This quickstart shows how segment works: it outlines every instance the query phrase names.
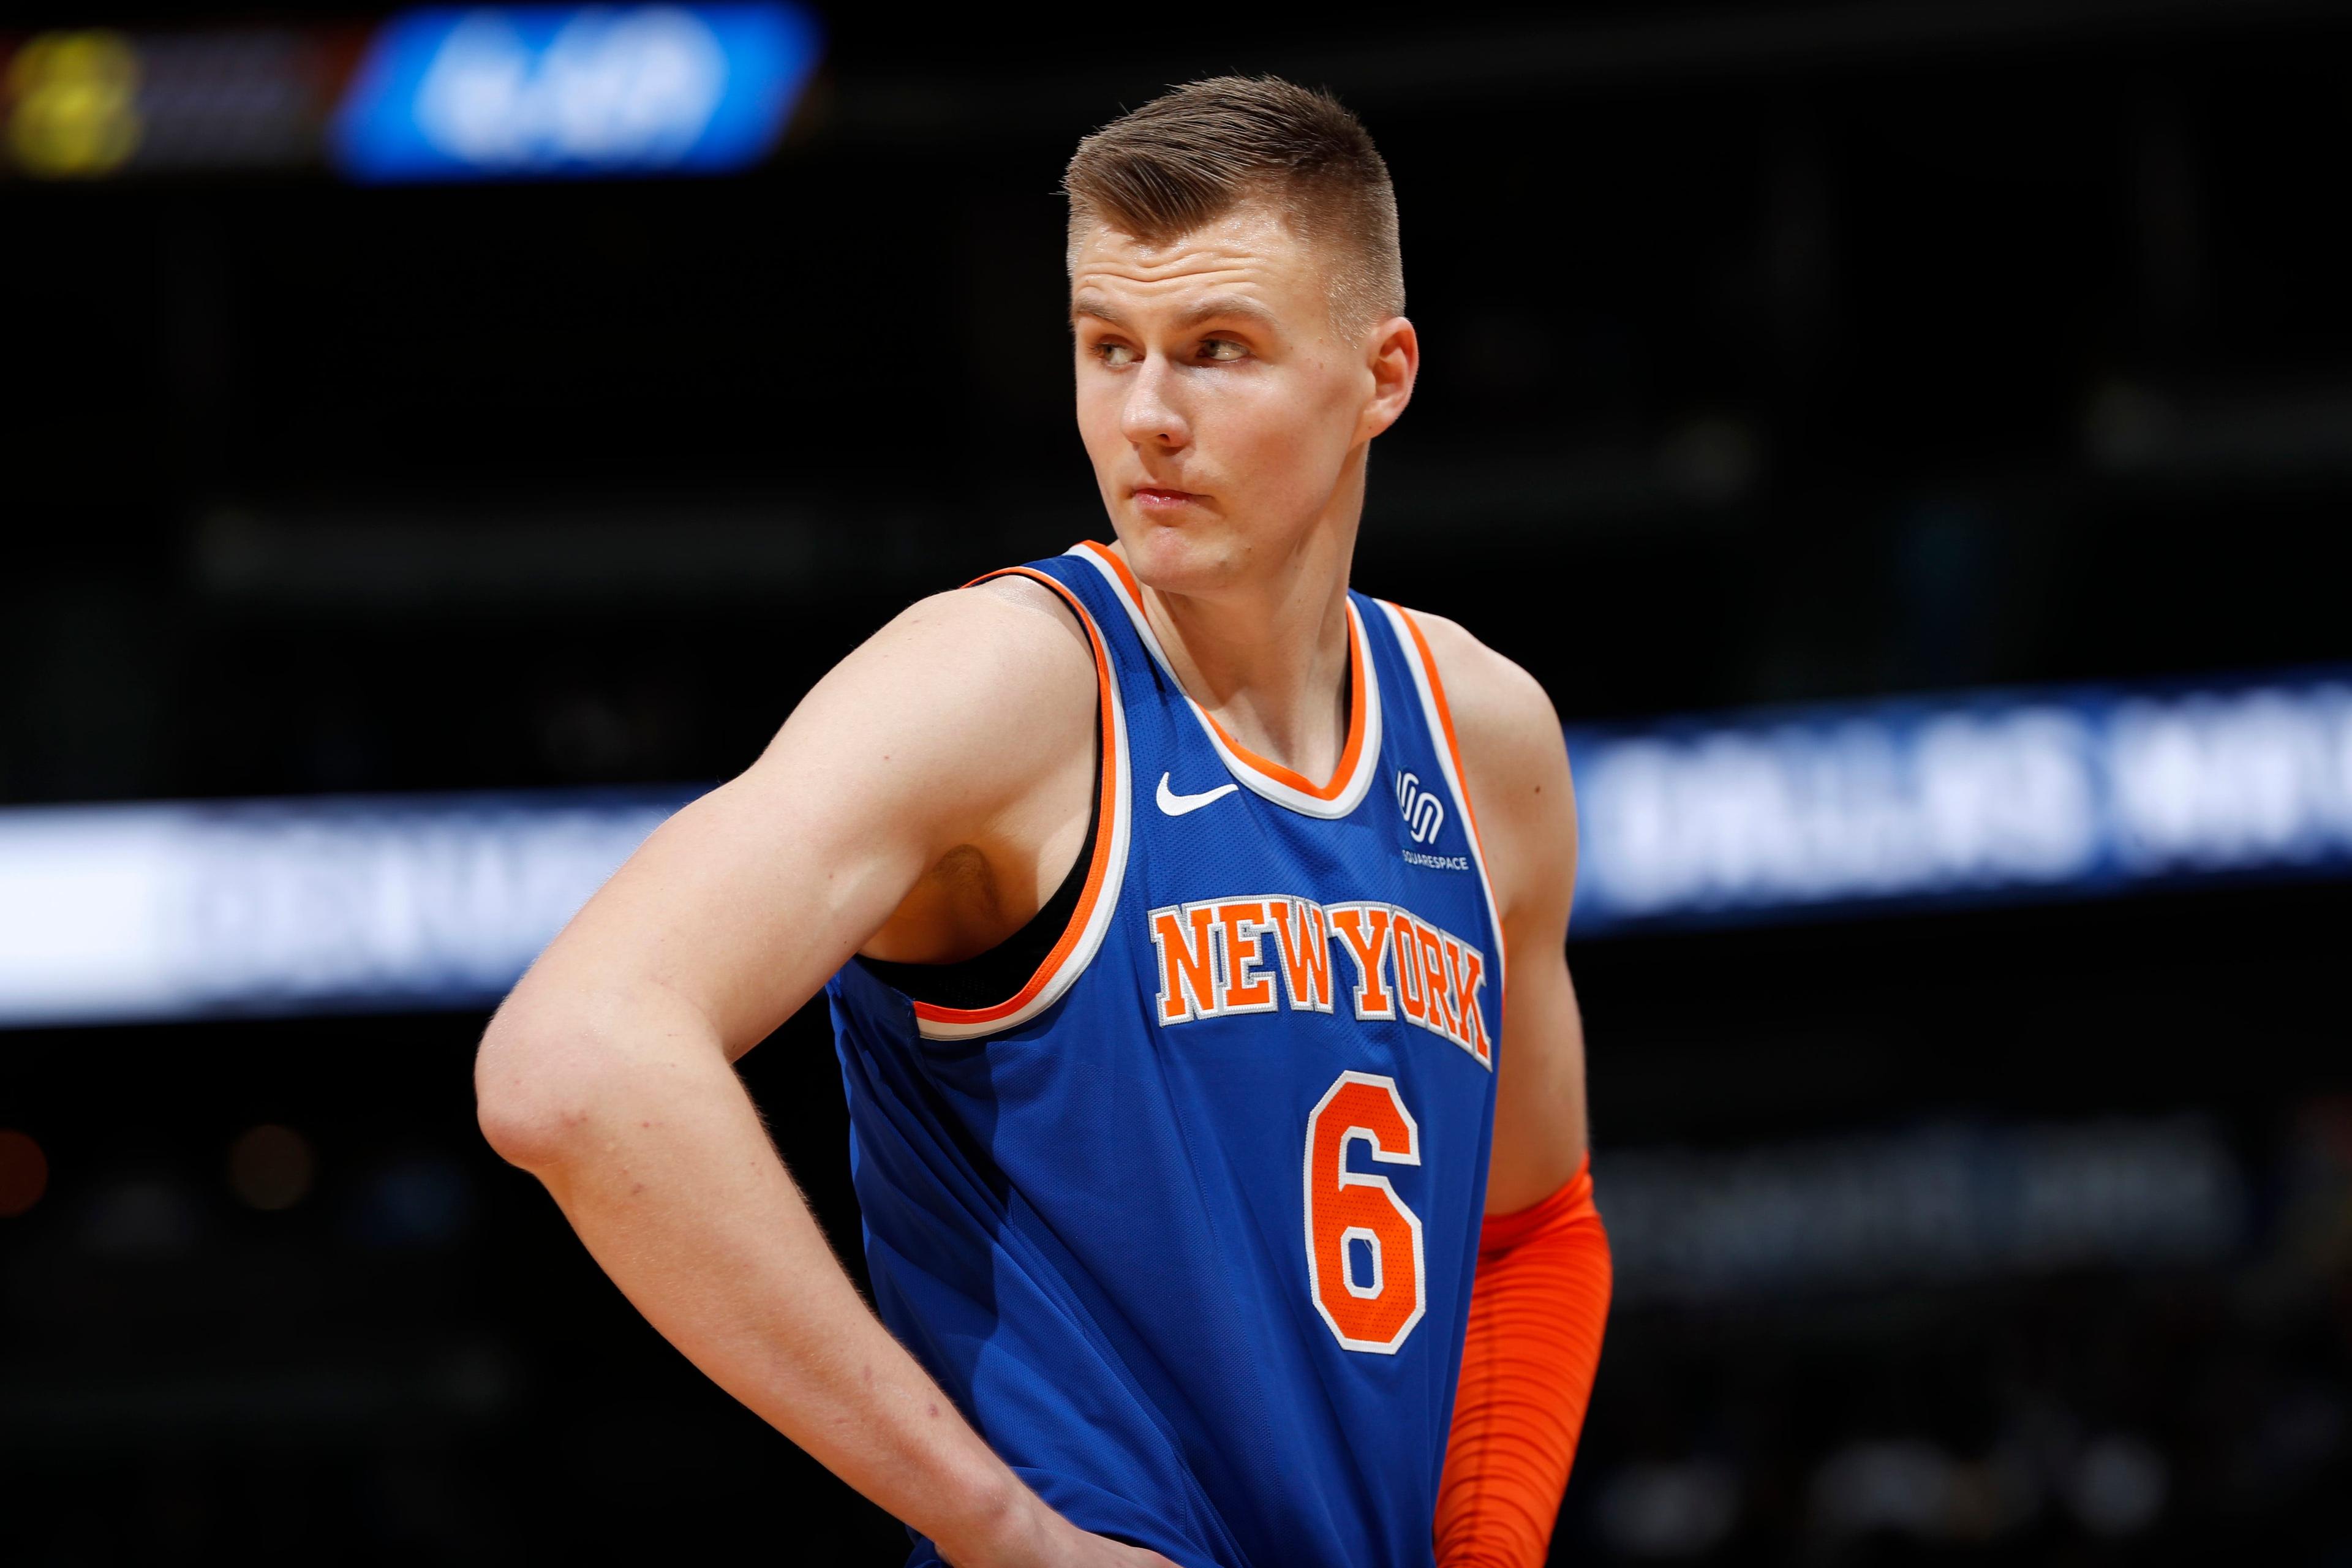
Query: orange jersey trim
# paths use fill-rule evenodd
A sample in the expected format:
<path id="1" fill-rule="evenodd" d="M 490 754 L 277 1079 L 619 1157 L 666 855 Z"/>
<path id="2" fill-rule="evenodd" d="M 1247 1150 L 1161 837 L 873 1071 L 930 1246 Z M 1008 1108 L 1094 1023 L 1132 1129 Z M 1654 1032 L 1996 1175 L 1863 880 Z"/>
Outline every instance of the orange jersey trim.
<path id="1" fill-rule="evenodd" d="M 1240 760 L 1268 777 L 1315 799 L 1327 802 L 1338 799 L 1353 779 L 1366 734 L 1368 698 L 1364 649 L 1355 616 L 1348 616 L 1350 658 L 1350 717 L 1342 753 L 1328 783 L 1318 786 L 1295 771 L 1263 757 L 1241 744 L 1203 708 L 1194 705 L 1222 743 Z M 1082 541 L 1081 544 L 1108 563 L 1139 613 L 1145 607 L 1139 584 L 1124 560 L 1098 541 Z"/>
<path id="2" fill-rule="evenodd" d="M 1462 782 L 1463 803 L 1482 858 L 1485 854 L 1483 837 L 1478 831 L 1474 805 L 1470 803 L 1466 774 L 1463 768 L 1455 728 L 1433 654 L 1412 611 L 1394 605 L 1412 637 L 1427 676 L 1456 777 Z"/>
<path id="3" fill-rule="evenodd" d="M 1115 726 L 1117 696 L 1113 666 L 1099 631 L 1076 595 L 1050 576 L 1027 567 L 1015 567 L 977 577 L 969 586 L 1006 575 L 1022 575 L 1045 584 L 1068 604 L 1087 631 L 1097 666 L 1102 762 L 1094 851 L 1078 902 L 1059 940 L 1020 991 L 1011 1000 L 982 1009 L 957 1009 L 914 1000 L 912 1006 L 918 1019 L 940 1024 L 968 1026 L 993 1023 L 1020 1012 L 1042 993 L 1079 945 L 1107 879 L 1113 852 L 1113 823 L 1123 783 Z"/>
<path id="4" fill-rule="evenodd" d="M 1473 805 L 1466 773 L 1463 765 L 1454 721 L 1434 657 L 1413 613 L 1399 605 L 1388 602 L 1410 634 L 1429 683 L 1464 808 L 1485 876 L 1486 855 Z M 1494 913 L 1498 960 L 1496 1005 L 1499 1016 L 1507 996 L 1507 955 L 1499 907 Z"/>

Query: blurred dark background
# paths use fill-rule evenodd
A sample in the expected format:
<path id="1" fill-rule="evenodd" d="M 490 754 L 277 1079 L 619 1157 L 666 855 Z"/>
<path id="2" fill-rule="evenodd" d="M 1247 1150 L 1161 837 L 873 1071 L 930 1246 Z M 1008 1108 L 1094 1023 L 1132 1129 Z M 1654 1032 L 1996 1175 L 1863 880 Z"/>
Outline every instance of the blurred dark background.
<path id="1" fill-rule="evenodd" d="M 772 156 L 727 176 L 362 186 L 299 157 L 271 166 L 0 178 L 0 297 L 7 305 L 0 599 L 0 803 L 58 803 L 718 781 L 742 768 L 828 664 L 912 597 L 1105 531 L 1069 416 L 1057 175 L 1076 137 L 1177 79 L 1267 69 L 1334 89 L 1366 118 L 1395 173 L 1426 370 L 1411 416 L 1376 450 L 1358 585 L 1465 621 L 1539 678 L 1571 724 L 1770 703 L 2322 666 L 2352 657 L 2352 233 L 2340 217 L 2352 131 L 2352 13 L 2315 4 L 1858 4 L 1125 13 L 830 8 L 824 62 Z M 1590 940 L 1570 952 L 1588 1016 L 1600 1197 L 1620 1234 L 1620 1295 L 1555 1562 L 2352 1562 L 2352 1069 L 2344 1010 L 2348 889 L 2327 879 Z M 700 1379 L 602 1279 L 534 1183 L 498 1163 L 473 1131 L 468 1071 L 478 1012 L 19 1028 L 0 1049 L 0 1555 L 25 1563 L 534 1560 L 735 1544 L 788 1562 L 895 1562 L 898 1530 Z M 2086 1242 L 2006 1241 L 1891 1265 L 1875 1208 L 1959 1158 L 2051 1173 L 2060 1209 L 2138 1216 Z M 820 1007 L 746 1059 L 749 1082 L 845 1257 L 857 1256 L 838 1081 Z M 47 10 L 10 18 L 4 50 L 52 28 L 317 27 L 361 39 L 365 15 L 247 9 L 202 16 Z M 1761 1192 L 1799 1236 L 1769 1267 L 1710 1271 L 1703 1252 L 1757 1247 Z M 1682 1203 L 1678 1253 L 1612 1208 L 1612 1170 L 1627 1205 Z"/>

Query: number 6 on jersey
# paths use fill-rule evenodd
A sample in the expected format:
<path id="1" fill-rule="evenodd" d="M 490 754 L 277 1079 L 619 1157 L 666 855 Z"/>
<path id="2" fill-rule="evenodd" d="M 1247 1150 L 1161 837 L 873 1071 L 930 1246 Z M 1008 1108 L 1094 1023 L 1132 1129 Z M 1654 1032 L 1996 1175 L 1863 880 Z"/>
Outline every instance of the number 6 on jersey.
<path id="1" fill-rule="evenodd" d="M 1419 1217 L 1400 1200 L 1387 1177 L 1349 1169 L 1349 1144 L 1364 1142 L 1372 1162 L 1419 1165 L 1418 1129 L 1391 1078 L 1348 1070 L 1334 1082 L 1307 1118 L 1303 1162 L 1307 1272 L 1315 1306 L 1343 1348 L 1392 1355 L 1403 1343 L 1424 1313 L 1423 1234 Z M 1367 1245 L 1369 1267 L 1360 1271 L 1354 1242 Z"/>

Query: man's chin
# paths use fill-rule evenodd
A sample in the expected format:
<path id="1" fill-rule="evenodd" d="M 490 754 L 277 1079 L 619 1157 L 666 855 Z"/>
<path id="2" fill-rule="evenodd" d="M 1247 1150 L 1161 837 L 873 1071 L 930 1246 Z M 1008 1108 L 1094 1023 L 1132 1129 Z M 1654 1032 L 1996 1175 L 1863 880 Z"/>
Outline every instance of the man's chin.
<path id="1" fill-rule="evenodd" d="M 1160 592 L 1179 595 L 1203 593 L 1227 584 L 1236 574 L 1245 552 L 1238 549 L 1220 520 L 1204 515 L 1181 520 L 1125 518 L 1116 527 L 1129 565 L 1139 582 Z"/>

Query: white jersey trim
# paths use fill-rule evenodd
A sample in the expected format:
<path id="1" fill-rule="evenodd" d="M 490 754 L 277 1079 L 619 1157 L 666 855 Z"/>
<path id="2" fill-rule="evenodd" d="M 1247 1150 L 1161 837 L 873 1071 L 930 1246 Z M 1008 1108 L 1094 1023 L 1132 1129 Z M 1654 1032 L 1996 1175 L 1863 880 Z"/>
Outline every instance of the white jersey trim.
<path id="1" fill-rule="evenodd" d="M 1477 827 L 1457 765 L 1450 722 L 1437 695 L 1438 684 L 1421 656 L 1421 644 L 1401 607 L 1386 600 L 1377 601 L 1389 622 L 1414 682 L 1433 750 L 1460 816 L 1488 914 L 1496 959 L 1496 1022 L 1494 1048 L 1499 1053 L 1501 1042 L 1501 1015 L 1507 984 L 1507 958 L 1506 936 Z"/>
<path id="2" fill-rule="evenodd" d="M 1109 931 L 1118 909 L 1131 844 L 1131 784 L 1127 726 L 1118 675 L 1101 629 L 1076 595 L 1041 574 L 1022 573 L 1051 585 L 1084 621 L 1098 661 L 1098 689 L 1111 732 L 1102 764 L 1110 777 L 1097 782 L 1108 796 L 1101 827 L 1108 835 L 1108 858 L 1091 907 L 1085 911 L 1078 941 L 1043 984 L 1016 1006 L 976 1010 L 979 1016 L 956 1017 L 940 1016 L 951 1011 L 917 1003 L 914 1016 L 922 1038 L 944 1040 L 968 1039 L 1006 1032 L 1031 1021 L 1059 1001 L 1090 964 Z"/>
<path id="3" fill-rule="evenodd" d="M 1319 798 L 1265 773 L 1230 747 L 1206 711 L 1184 690 L 1140 605 L 1136 602 L 1116 568 L 1099 552 L 1081 544 L 1066 552 L 1085 561 L 1102 575 L 1125 610 L 1148 652 L 1192 712 L 1204 737 L 1235 780 L 1262 798 L 1302 815 L 1333 821 L 1352 815 L 1379 772 L 1381 738 L 1381 691 L 1365 626 L 1351 599 L 1347 607 L 1352 633 L 1362 651 L 1364 728 L 1353 773 L 1331 799 Z"/>

